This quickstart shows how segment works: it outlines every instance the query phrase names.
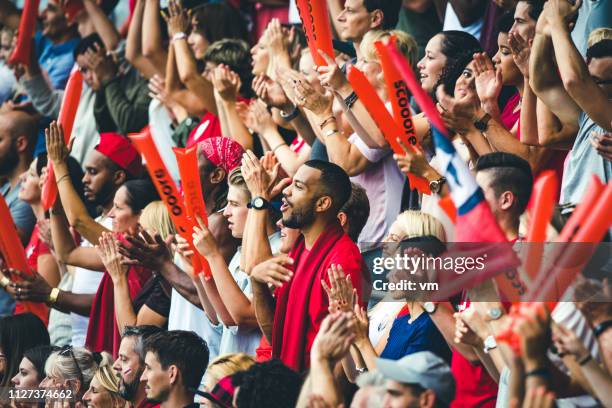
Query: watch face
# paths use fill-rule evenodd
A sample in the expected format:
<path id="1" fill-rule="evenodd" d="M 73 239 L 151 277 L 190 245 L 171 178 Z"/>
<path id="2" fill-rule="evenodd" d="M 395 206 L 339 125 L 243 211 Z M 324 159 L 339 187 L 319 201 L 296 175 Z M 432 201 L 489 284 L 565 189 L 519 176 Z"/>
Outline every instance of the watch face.
<path id="1" fill-rule="evenodd" d="M 486 130 L 486 125 L 485 123 L 480 121 L 476 121 L 474 124 L 477 130 L 482 131 Z"/>
<path id="2" fill-rule="evenodd" d="M 259 197 L 256 197 L 254 200 L 253 205 L 254 207 L 259 209 L 263 208 L 264 204 L 264 202 L 263 198 Z"/>
<path id="3" fill-rule="evenodd" d="M 502 314 L 502 312 L 500 308 L 497 307 L 489 309 L 489 316 L 492 318 L 490 319 L 496 320 L 500 318 Z"/>
<path id="4" fill-rule="evenodd" d="M 436 307 L 435 303 L 431 302 L 425 302 L 423 305 L 423 307 L 427 313 L 431 313 L 435 312 L 436 308 Z"/>

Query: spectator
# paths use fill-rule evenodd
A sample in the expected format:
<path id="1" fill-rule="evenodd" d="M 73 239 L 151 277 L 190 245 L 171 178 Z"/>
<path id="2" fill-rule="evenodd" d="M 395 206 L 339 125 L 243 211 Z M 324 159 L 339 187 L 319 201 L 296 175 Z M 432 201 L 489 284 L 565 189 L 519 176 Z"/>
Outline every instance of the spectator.
<path id="1" fill-rule="evenodd" d="M 113 365 L 113 368 L 119 377 L 118 394 L 124 399 L 134 406 L 140 408 L 152 408 L 155 404 L 146 401 L 145 382 L 141 381 L 141 377 L 145 367 L 143 346 L 148 337 L 163 331 L 159 327 L 153 326 L 129 326 L 124 329 L 117 359 Z"/>
<path id="2" fill-rule="evenodd" d="M 32 161 L 36 136 L 36 118 L 28 113 L 17 111 L 0 114 L 0 123 L 2 130 L 0 136 L 0 179 L 4 178 L 4 182 L 0 187 L 0 191 L 4 197 L 10 210 L 23 244 L 27 244 L 36 220 L 29 205 L 18 198 L 21 187 L 20 175 L 27 171 Z"/>
<path id="3" fill-rule="evenodd" d="M 206 343 L 194 333 L 182 331 L 171 331 L 164 333 L 160 333 L 153 335 L 147 339 L 144 345 L 145 359 L 145 368 L 140 379 L 146 382 L 146 391 L 147 399 L 159 402 L 161 408 L 172 407 L 185 407 L 194 408 L 199 405 L 193 402 L 195 393 L 208 363 L 209 354 Z"/>
<path id="4" fill-rule="evenodd" d="M 207 399 L 213 404 L 218 404 L 220 406 L 226 405 L 228 406 L 232 404 L 234 387 L 232 376 L 237 373 L 245 371 L 255 364 L 255 360 L 251 356 L 244 353 L 232 353 L 218 358 L 210 362 L 203 379 L 203 386 L 205 393 L 200 395 Z M 216 405 L 211 405 L 216 408 Z"/>
<path id="5" fill-rule="evenodd" d="M 250 354 L 254 353 L 261 340 L 261 333 L 258 328 L 255 313 L 251 303 L 252 293 L 250 277 L 240 268 L 242 254 L 240 248 L 235 254 L 229 264 L 226 264 L 209 230 L 203 223 L 194 228 L 194 244 L 199 253 L 206 258 L 210 265 L 217 289 L 220 296 L 221 304 L 211 296 L 211 300 L 224 325 L 221 340 L 219 355 L 224 355 L 233 352 L 244 352 Z M 228 175 L 228 204 L 223 213 L 234 238 L 244 239 L 244 231 L 249 207 L 262 210 L 261 205 L 250 193 L 240 168 L 236 168 Z M 277 252 L 280 245 L 280 234 L 274 231 L 274 219 L 270 217 L 267 228 L 270 246 L 273 252 Z"/>
<path id="6" fill-rule="evenodd" d="M 64 14 L 61 3 L 56 0 L 50 0 L 39 16 L 42 22 L 42 30 L 36 32 L 34 40 L 36 53 L 39 64 L 45 69 L 53 87 L 57 89 L 63 89 L 65 85 L 74 62 L 72 51 L 79 41 L 79 36 L 75 24 L 69 23 Z M 14 30 L 18 29 L 21 14 L 10 1 L 3 1 L 0 5 L 0 22 Z"/>
<path id="7" fill-rule="evenodd" d="M 353 397 L 353 399 L 350 408 L 367 408 L 371 406 L 382 406 L 383 399 L 385 394 L 385 377 L 379 372 L 375 371 L 373 372 L 364 373 L 358 376 L 355 384 L 360 388 Z"/>
<path id="8" fill-rule="evenodd" d="M 336 165 L 318 161 L 309 161 L 298 170 L 292 184 L 283 191 L 283 224 L 288 227 L 300 229 L 304 235 L 304 240 L 298 239 L 290 254 L 294 270 L 285 280 L 291 279 L 287 284 L 277 290 L 276 311 L 266 315 L 274 318 L 274 328 L 271 334 L 264 329 L 264 333 L 272 339 L 273 355 L 296 369 L 301 370 L 308 367 L 308 360 L 304 355 L 304 351 L 309 349 L 327 304 L 321 288 L 318 284 L 331 264 L 340 264 L 352 280 L 361 302 L 370 297 L 364 293 L 364 283 L 369 281 L 363 261 L 355 246 L 339 227 L 337 220 L 337 214 L 351 194 L 349 190 L 336 190 L 341 186 L 350 186 L 346 173 Z M 249 154 L 244 159 L 243 169 L 248 186 L 252 172 L 260 163 Z M 251 193 L 264 197 L 270 197 L 270 192 L 261 186 L 257 192 L 252 191 L 254 187 L 250 187 Z M 258 292 L 254 287 L 254 297 L 270 296 L 267 287 Z M 315 307 L 311 310 L 304 310 L 297 306 L 304 303 L 310 298 L 310 304 Z M 271 327 L 267 321 L 261 321 L 258 313 L 259 324 L 263 327 Z M 270 306 L 269 301 L 257 299 L 255 304 L 261 301 Z M 319 208 L 314 204 L 319 201 L 324 204 Z M 312 319 L 313 323 L 303 324 L 307 319 Z M 313 188 L 321 182 L 320 188 Z M 319 265 L 316 269 L 309 265 Z M 268 185 L 260 182 L 260 186 Z M 249 174 L 244 168 L 249 168 Z M 270 253 L 268 248 L 263 250 Z"/>
<path id="9" fill-rule="evenodd" d="M 272 360 L 264 363 L 257 363 L 245 371 L 234 375 L 233 382 L 238 389 L 235 398 L 235 406 L 239 408 L 251 408 L 267 406 L 274 406 L 280 408 L 288 408 L 296 406 L 302 380 L 300 376 L 295 372 L 278 360 Z"/>
<path id="10" fill-rule="evenodd" d="M 517 156 L 506 153 L 497 152 L 482 156 L 476 164 L 476 179 L 483 190 L 487 201 L 498 223 L 509 241 L 520 240 L 518 229 L 520 221 L 520 216 L 525 210 L 529 201 L 533 185 L 533 176 L 527 162 Z"/>
<path id="11" fill-rule="evenodd" d="M 88 390 L 83 397 L 83 401 L 88 407 L 97 408 L 120 408 L 125 407 L 126 402 L 119 394 L 119 380 L 112 368 L 113 362 L 108 359 L 105 361 L 101 361 L 92 379 Z"/>
<path id="12" fill-rule="evenodd" d="M 67 346 L 57 351 L 53 352 L 48 358 L 45 364 L 45 369 L 46 377 L 40 384 L 40 388 L 47 389 L 55 389 L 59 391 L 71 391 L 74 399 L 77 403 L 82 402 L 82 397 L 89 387 L 92 380 L 98 367 L 98 361 L 102 362 L 112 358 L 107 354 L 101 355 L 97 352 L 95 355 L 86 349 L 82 348 L 74 348 L 71 346 Z M 47 401 L 54 399 L 48 398 Z"/>
<path id="13" fill-rule="evenodd" d="M 24 313 L 19 315 L 2 317 L 0 321 L 0 385 L 3 387 L 9 387 L 12 379 L 17 373 L 21 362 L 25 352 L 31 348 L 38 346 L 49 346 L 49 335 L 42 321 L 32 313 Z"/>
<path id="14" fill-rule="evenodd" d="M 352 41 L 358 58 L 362 56 L 360 48 L 361 42 L 367 32 L 374 30 L 389 30 L 396 26 L 401 5 L 401 1 L 397 0 L 382 1 L 380 0 L 349 0 L 344 3 L 344 8 L 342 9 L 339 2 L 330 2 L 330 11 L 332 15 L 334 25 L 339 36 L 344 41 Z"/>
<path id="15" fill-rule="evenodd" d="M 590 48 L 592 53 L 584 63 L 569 34 L 569 22 L 575 15 L 578 9 L 574 6 L 569 7 L 560 2 L 548 4 L 539 19 L 530 62 L 530 80 L 534 92 L 561 121 L 578 127 L 577 136 L 567 135 L 562 139 L 553 142 L 572 146 L 562 182 L 561 193 L 561 203 L 576 204 L 583 197 L 588 181 L 583 174 L 597 174 L 602 181 L 608 182 L 612 174 L 612 163 L 600 156 L 589 140 L 594 133 L 604 133 L 612 130 L 612 121 L 609 98 L 611 94 L 610 88 L 607 84 L 611 52 L 608 40 L 604 40 L 598 47 L 597 43 Z M 555 58 L 561 74 L 542 77 L 540 70 L 555 67 Z M 554 47 L 554 59 L 551 51 Z M 552 143 L 550 139 L 544 143 Z"/>
<path id="16" fill-rule="evenodd" d="M 45 377 L 45 373 L 44 369 L 46 361 L 52 352 L 58 351 L 55 347 L 47 345 L 41 345 L 30 348 L 23 353 L 23 357 L 19 365 L 19 369 L 15 375 L 11 380 L 12 386 L 16 389 L 21 389 L 25 390 L 38 388 L 40 383 Z"/>
<path id="17" fill-rule="evenodd" d="M 455 389 L 455 383 L 449 367 L 441 358 L 429 352 L 424 351 L 407 356 L 398 361 L 391 361 L 383 359 L 377 359 L 378 370 L 387 378 L 386 391 L 382 406 L 387 407 L 448 407 L 454 399 Z"/>

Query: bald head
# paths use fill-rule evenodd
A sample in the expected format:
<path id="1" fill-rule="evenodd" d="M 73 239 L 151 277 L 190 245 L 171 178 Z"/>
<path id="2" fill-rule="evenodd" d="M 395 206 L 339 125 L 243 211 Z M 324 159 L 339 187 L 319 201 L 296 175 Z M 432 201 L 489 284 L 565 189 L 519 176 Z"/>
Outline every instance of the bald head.
<path id="1" fill-rule="evenodd" d="M 0 129 L 6 132 L 7 136 L 11 138 L 12 141 L 16 141 L 20 137 L 24 137 L 27 142 L 30 153 L 33 152 L 35 146 L 38 133 L 38 118 L 35 116 L 22 111 L 16 110 L 0 114 Z"/>
<path id="2" fill-rule="evenodd" d="M 38 121 L 35 117 L 24 112 L 16 111 L 12 111 L 6 113 L 0 114 L 0 175 L 9 176 L 10 178 L 17 177 L 19 173 L 25 171 L 32 159 L 32 155 L 36 144 L 37 128 Z"/>

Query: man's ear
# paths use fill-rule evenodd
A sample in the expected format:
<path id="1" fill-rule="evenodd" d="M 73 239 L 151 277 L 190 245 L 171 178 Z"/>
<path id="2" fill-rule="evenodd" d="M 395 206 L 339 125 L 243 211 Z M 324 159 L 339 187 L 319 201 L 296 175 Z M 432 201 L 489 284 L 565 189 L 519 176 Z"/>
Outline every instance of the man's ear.
<path id="1" fill-rule="evenodd" d="M 29 146 L 29 142 L 27 137 L 23 135 L 21 135 L 16 138 L 14 143 L 17 150 L 18 154 L 22 154 L 28 150 Z"/>
<path id="2" fill-rule="evenodd" d="M 332 198 L 329 196 L 323 196 L 318 199 L 316 204 L 315 207 L 315 211 L 318 212 L 323 212 L 327 211 L 332 207 L 333 203 Z"/>
<path id="3" fill-rule="evenodd" d="M 218 184 L 222 183 L 225 179 L 226 175 L 226 173 L 224 169 L 220 167 L 216 167 L 209 175 L 209 179 L 212 184 Z"/>
<path id="4" fill-rule="evenodd" d="M 114 173 L 113 180 L 113 182 L 117 187 L 122 185 L 123 184 L 127 181 L 127 174 L 124 170 L 120 169 Z"/>
<path id="5" fill-rule="evenodd" d="M 510 210 L 515 203 L 516 202 L 516 198 L 514 194 L 510 191 L 504 191 L 500 196 L 498 200 L 499 200 L 500 209 L 506 211 Z"/>
<path id="6" fill-rule="evenodd" d="M 178 383 L 180 375 L 180 371 L 176 365 L 170 365 L 168 369 L 168 379 L 171 386 L 172 386 Z"/>
<path id="7" fill-rule="evenodd" d="M 432 408 L 435 406 L 436 400 L 436 396 L 434 392 L 430 389 L 428 389 L 421 393 L 419 400 L 420 398 L 420 405 L 418 406 L 425 408 Z"/>
<path id="8" fill-rule="evenodd" d="M 348 223 L 348 219 L 347 214 L 343 212 L 339 212 L 337 217 L 340 222 L 341 226 L 343 227 Z"/>
<path id="9" fill-rule="evenodd" d="M 370 17 L 371 21 L 370 26 L 373 29 L 382 29 L 384 20 L 384 14 L 381 9 L 377 9 L 370 13 Z"/>

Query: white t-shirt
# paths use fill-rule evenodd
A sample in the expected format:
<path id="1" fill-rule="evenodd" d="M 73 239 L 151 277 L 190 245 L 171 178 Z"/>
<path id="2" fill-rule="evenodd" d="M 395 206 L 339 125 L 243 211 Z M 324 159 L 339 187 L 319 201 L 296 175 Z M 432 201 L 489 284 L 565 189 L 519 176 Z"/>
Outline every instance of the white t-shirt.
<path id="1" fill-rule="evenodd" d="M 454 30 L 463 31 L 468 33 L 474 36 L 478 40 L 480 40 L 481 33 L 484 23 L 484 14 L 477 20 L 471 24 L 467 26 L 463 27 L 460 22 L 450 2 L 448 2 L 447 5 L 443 27 L 443 31 Z"/>
<path id="2" fill-rule="evenodd" d="M 369 148 L 355 133 L 349 137 L 348 141 L 357 147 L 366 159 L 372 163 L 364 172 L 356 176 L 351 177 L 351 181 L 360 185 L 365 189 L 370 205 L 370 214 L 358 240 L 359 244 L 366 243 L 379 243 L 384 239 L 389 228 L 400 212 L 402 192 L 405 181 L 405 176 L 400 170 L 393 158 L 393 154 L 391 148 Z"/>
<path id="3" fill-rule="evenodd" d="M 171 130 L 172 121 L 167 110 L 161 102 L 156 99 L 152 99 L 149 106 L 149 115 L 151 134 L 158 151 L 168 171 L 174 182 L 178 184 L 180 179 L 176 157 L 172 149 L 174 147 L 176 147 L 172 138 L 172 128 Z"/>
<path id="4" fill-rule="evenodd" d="M 301 21 L 298 10 L 296 5 L 296 1 L 294 0 L 290 0 L 289 5 L 289 11 L 288 22 L 291 24 L 299 24 L 302 22 Z"/>
<path id="5" fill-rule="evenodd" d="M 219 348 L 222 330 L 222 326 L 220 323 L 216 326 L 212 324 L 203 310 L 195 306 L 181 295 L 174 289 L 172 289 L 171 299 L 171 303 L 168 320 L 168 330 L 181 330 L 192 331 L 205 340 L 209 349 L 209 361 L 211 361 L 219 355 Z M 177 266 L 182 267 L 180 258 L 177 254 L 174 261 Z"/>
<path id="6" fill-rule="evenodd" d="M 223 332 L 219 351 L 219 355 L 242 352 L 251 355 L 256 355 L 256 350 L 260 345 L 262 333 L 259 327 L 251 327 L 247 328 L 236 326 L 223 326 Z M 247 298 L 251 300 L 253 295 L 252 290 L 251 281 L 248 275 L 240 269 L 241 248 L 239 248 L 228 265 L 228 268 L 234 279 Z M 272 253 L 278 253 L 281 243 L 280 232 L 276 232 L 268 237 L 271 247 Z"/>
<path id="7" fill-rule="evenodd" d="M 105 273 L 99 271 L 95 271 L 79 267 L 75 267 L 74 278 L 72 286 L 72 293 L 79 294 L 95 294 Z M 89 318 L 75 313 L 71 313 L 72 335 L 72 345 L 76 347 L 84 347 L 88 328 Z M 94 220 L 103 226 L 108 229 L 112 229 L 112 219 L 105 216 L 101 216 Z M 81 247 L 94 247 L 89 241 L 83 239 L 81 243 Z"/>

